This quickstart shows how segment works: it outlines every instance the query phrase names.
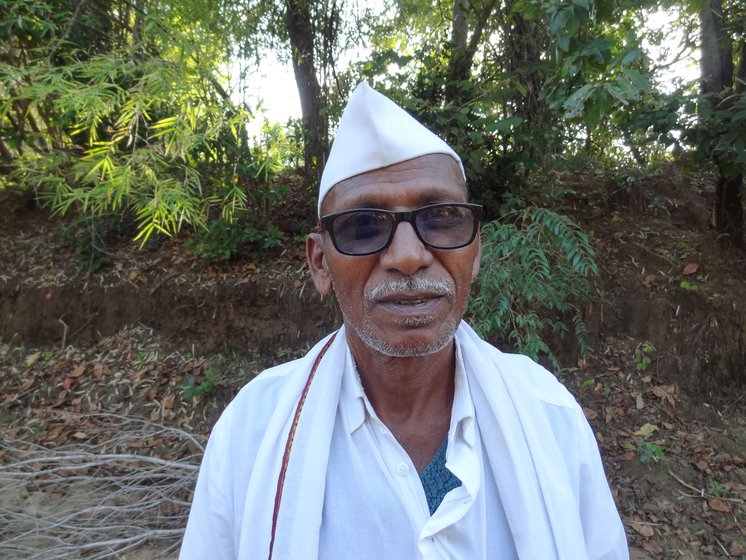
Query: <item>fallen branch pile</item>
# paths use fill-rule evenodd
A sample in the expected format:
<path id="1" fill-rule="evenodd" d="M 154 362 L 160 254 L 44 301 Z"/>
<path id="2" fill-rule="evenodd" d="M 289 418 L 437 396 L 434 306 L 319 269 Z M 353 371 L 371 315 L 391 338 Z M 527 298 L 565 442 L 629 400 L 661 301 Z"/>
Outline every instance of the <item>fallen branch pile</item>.
<path id="1" fill-rule="evenodd" d="M 0 443 L 0 558 L 46 559 L 84 558 L 91 559 L 127 558 L 129 553 L 146 545 L 158 551 L 158 557 L 175 556 L 189 510 L 189 497 L 195 483 L 202 443 L 186 432 L 142 419 L 108 414 L 79 416 L 67 414 L 62 418 L 68 424 L 84 423 L 86 429 L 79 434 L 80 443 L 49 447 L 16 440 Z"/>

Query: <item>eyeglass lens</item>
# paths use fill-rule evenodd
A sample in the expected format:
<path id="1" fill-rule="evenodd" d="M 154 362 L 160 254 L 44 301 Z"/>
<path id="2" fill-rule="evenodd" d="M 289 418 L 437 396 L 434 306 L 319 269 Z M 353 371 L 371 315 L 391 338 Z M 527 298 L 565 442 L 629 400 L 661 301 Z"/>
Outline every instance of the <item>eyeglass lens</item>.
<path id="1" fill-rule="evenodd" d="M 386 247 L 392 238 L 396 225 L 405 218 L 400 214 L 378 210 L 357 210 L 332 217 L 330 231 L 336 246 L 341 252 L 352 255 L 361 255 L 375 253 Z M 410 220 L 420 239 L 425 243 L 435 248 L 444 249 L 458 248 L 468 244 L 473 240 L 476 230 L 477 212 L 472 206 L 439 204 L 421 208 L 412 212 Z"/>

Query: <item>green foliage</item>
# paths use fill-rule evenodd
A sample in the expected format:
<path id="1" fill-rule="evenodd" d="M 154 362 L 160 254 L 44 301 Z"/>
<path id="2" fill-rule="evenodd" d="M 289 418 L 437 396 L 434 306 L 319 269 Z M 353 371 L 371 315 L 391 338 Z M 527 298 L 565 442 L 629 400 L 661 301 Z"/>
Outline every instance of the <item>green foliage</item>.
<path id="1" fill-rule="evenodd" d="M 423 75 L 415 90 L 415 98 L 404 102 L 404 106 L 428 126 L 441 134 L 462 157 L 463 164 L 467 172 L 472 196 L 489 207 L 498 206 L 501 196 L 513 186 L 522 182 L 517 176 L 519 171 L 530 165 L 528 153 L 510 148 L 511 141 L 521 133 L 523 119 L 519 116 L 503 116 L 499 109 L 505 98 L 502 92 L 474 86 L 469 82 L 456 82 L 461 91 L 459 97 L 447 101 L 432 92 L 433 88 L 444 92 L 447 84 L 454 85 L 446 79 Z"/>
<path id="2" fill-rule="evenodd" d="M 608 161 L 610 150 L 614 161 L 625 160 L 631 152 L 638 164 L 645 158 L 639 149 L 640 139 L 628 130 L 627 123 L 636 113 L 640 105 L 656 97 L 651 79 L 650 59 L 644 49 L 641 30 L 645 4 L 655 4 L 651 2 L 600 1 L 596 2 L 553 0 L 546 3 L 550 20 L 549 29 L 553 39 L 552 60 L 546 83 L 541 95 L 551 109 L 560 113 L 569 126 L 567 141 L 571 150 L 579 150 Z M 584 144 L 576 143 L 580 138 Z"/>
<path id="3" fill-rule="evenodd" d="M 214 207 L 228 220 L 238 211 L 263 205 L 263 192 L 268 176 L 277 170 L 275 144 L 288 142 L 275 133 L 261 148 L 253 146 L 263 157 L 254 158 L 247 136 L 247 125 L 253 116 L 246 105 L 236 105 L 222 84 L 227 81 L 220 64 L 228 65 L 233 27 L 212 27 L 222 17 L 199 0 L 186 3 L 147 1 L 132 13 L 130 3 L 111 5 L 112 13 L 85 5 L 76 15 L 59 9 L 54 3 L 15 1 L 11 2 L 24 16 L 4 13 L 2 24 L 9 34 L 6 38 L 21 55 L 0 60 L 0 90 L 7 94 L 0 106 L 0 119 L 6 148 L 12 158 L 12 182 L 34 190 L 58 215 L 76 211 L 92 218 L 113 212 L 132 216 L 137 222 L 136 239 L 144 244 L 154 234 L 173 235 L 185 226 L 204 227 Z M 134 25 L 111 31 L 110 44 L 101 44 L 100 52 L 90 47 L 91 38 L 74 33 L 91 14 L 113 20 L 101 32 L 121 24 L 118 8 L 133 16 Z"/>
<path id="4" fill-rule="evenodd" d="M 258 226 L 245 219 L 238 219 L 231 222 L 223 218 L 219 218 L 210 222 L 206 228 L 198 230 L 190 240 L 189 247 L 207 262 L 212 263 L 230 260 L 242 254 L 245 250 L 249 250 L 256 256 L 266 256 L 266 253 L 281 246 L 283 242 L 283 233 L 277 227 L 270 223 Z"/>
<path id="5" fill-rule="evenodd" d="M 727 492 L 727 487 L 723 484 L 718 482 L 713 477 L 708 477 L 707 482 L 708 490 L 710 494 L 718 498 L 723 497 Z"/>
<path id="6" fill-rule="evenodd" d="M 652 343 L 648 341 L 637 345 L 634 352 L 634 364 L 637 371 L 643 372 L 647 370 L 652 361 L 651 354 L 655 349 Z"/>
<path id="7" fill-rule="evenodd" d="M 663 144 L 646 141 L 647 132 L 629 125 L 645 107 L 656 107 L 674 124 L 678 116 L 661 102 L 654 73 L 654 63 L 645 44 L 659 44 L 663 34 L 647 30 L 643 24 L 646 17 L 645 8 L 658 9 L 658 2 L 622 0 L 525 0 L 491 4 L 466 3 L 466 28 L 470 41 L 481 37 L 481 43 L 469 43 L 474 59 L 468 75 L 454 77 L 453 69 L 462 53 L 454 46 L 453 29 L 443 25 L 440 14 L 453 9 L 453 3 L 439 1 L 434 15 L 430 4 L 415 0 L 408 0 L 381 17 L 372 38 L 373 52 L 370 59 L 360 62 L 351 73 L 351 83 L 363 76 L 398 101 L 433 130 L 444 136 L 463 158 L 472 196 L 494 212 L 507 192 L 521 190 L 527 176 L 544 166 L 565 167 L 577 160 L 583 168 L 591 163 L 614 167 L 620 165 L 643 165 L 670 157 Z"/>
<path id="8" fill-rule="evenodd" d="M 206 396 L 211 394 L 216 390 L 218 383 L 218 377 L 215 371 L 208 369 L 199 379 L 191 374 L 181 386 L 183 397 L 188 398 Z"/>
<path id="9" fill-rule="evenodd" d="M 475 329 L 483 336 L 510 343 L 516 350 L 535 358 L 544 355 L 558 368 L 559 365 L 546 337 L 551 331 L 561 336 L 568 334 L 567 320 L 573 325 L 572 331 L 581 354 L 587 353 L 586 328 L 579 305 L 591 298 L 592 291 L 590 280 L 597 272 L 595 253 L 586 235 L 566 217 L 543 208 L 527 207 L 507 212 L 498 220 L 485 224 L 482 229 L 482 256 L 480 273 L 476 283 L 478 290 L 471 302 L 469 310 Z"/>
<path id="10" fill-rule="evenodd" d="M 543 108 L 538 109 L 541 115 L 532 112 L 537 93 L 543 80 L 541 38 L 533 35 L 527 43 L 533 57 L 532 62 L 516 61 L 513 53 L 498 36 L 504 30 L 515 27 L 515 19 L 521 16 L 518 4 L 526 5 L 534 3 L 498 3 L 488 10 L 470 2 L 466 10 L 469 32 L 482 33 L 483 41 L 479 46 L 490 44 L 485 53 L 477 48 L 472 68 L 480 68 L 464 76 L 457 71 L 461 55 L 451 40 L 451 30 L 442 24 L 442 11 L 453 11 L 453 2 L 438 2 L 438 9 L 433 11 L 431 6 L 417 0 L 398 3 L 398 10 L 391 10 L 382 16 L 371 40 L 374 46 L 371 58 L 353 67 L 349 78 L 353 83 L 362 78 L 390 96 L 432 130 L 443 136 L 462 158 L 473 198 L 485 204 L 489 211 L 498 207 L 505 192 L 522 183 L 521 174 L 535 166 L 539 156 L 546 151 L 546 145 L 557 137 L 549 124 L 540 121 L 544 116 Z M 545 35 L 544 26 L 538 21 L 532 30 Z M 520 66 L 514 71 L 505 66 Z M 513 49 L 520 52 L 522 45 Z"/>
<path id="11" fill-rule="evenodd" d="M 590 378 L 588 379 L 587 379 L 581 383 L 580 388 L 582 390 L 593 387 L 595 384 L 595 380 L 594 378 Z"/>
<path id="12" fill-rule="evenodd" d="M 683 279 L 680 283 L 680 287 L 684 290 L 689 292 L 693 292 L 698 291 L 699 287 L 696 283 L 691 282 L 684 280 Z"/>
<path id="13" fill-rule="evenodd" d="M 235 222 L 231 223 L 224 219 L 220 218 L 209 223 L 205 229 L 198 230 L 189 241 L 188 245 L 195 253 L 203 258 L 209 263 L 229 260 L 238 254 L 249 241 L 250 237 L 245 229 L 238 226 Z"/>
<path id="14" fill-rule="evenodd" d="M 136 238 L 143 243 L 155 234 L 171 235 L 185 228 L 211 232 L 202 242 L 206 258 L 213 260 L 238 253 L 242 244 L 272 245 L 280 236 L 254 225 L 255 233 L 228 233 L 209 221 L 220 214 L 226 225 L 249 214 L 251 224 L 270 223 L 272 207 L 288 195 L 277 176 L 303 161 L 302 124 L 266 125 L 256 142 L 248 138 L 247 125 L 256 115 L 228 88 L 238 80 L 244 93 L 266 89 L 251 73 L 269 53 L 284 61 L 290 56 L 286 3 L 251 0 L 239 4 L 204 0 L 112 0 L 103 4 L 37 0 L 6 0 L 0 19 L 3 57 L 0 63 L 0 149 L 3 165 L 0 183 L 32 189 L 59 214 L 73 213 L 93 217 L 116 213 L 136 220 Z M 663 6 L 683 14 L 681 23 L 694 29 L 701 2 L 671 3 L 624 0 L 512 0 L 504 2 L 467 2 L 464 13 L 465 46 L 456 43 L 452 0 L 405 0 L 381 7 L 343 3 L 308 2 L 322 93 L 319 123 L 335 123 L 347 92 L 362 78 L 388 94 L 448 141 L 463 158 L 473 197 L 486 205 L 489 219 L 495 217 L 507 194 L 518 192 L 541 167 L 602 165 L 646 164 L 695 145 L 700 162 L 715 157 L 721 170 L 734 175 L 743 170 L 746 159 L 746 98 L 740 88 L 700 95 L 688 87 L 663 96 L 648 44 L 661 45 L 666 32 L 645 30 L 646 10 Z M 371 46 L 371 53 L 346 71 L 335 66 L 343 50 Z M 728 0 L 728 22 L 738 22 L 743 9 Z M 315 184 L 307 184 L 307 196 L 312 198 Z M 742 31 L 735 28 L 728 31 L 738 40 Z"/>
<path id="15" fill-rule="evenodd" d="M 15 99 L 41 105 L 50 105 L 55 112 L 72 116 L 67 138 L 51 158 L 43 153 L 29 151 L 17 159 L 14 172 L 18 182 L 40 190 L 40 196 L 60 215 L 76 208 L 88 215 L 127 211 L 137 219 L 139 230 L 137 238 L 144 243 L 155 232 L 171 235 L 186 225 L 203 225 L 209 205 L 217 204 L 229 213 L 247 202 L 244 186 L 235 164 L 241 163 L 239 130 L 245 126 L 247 115 L 241 111 L 230 114 L 220 103 L 204 104 L 200 99 L 205 93 L 197 87 L 199 77 L 161 60 L 152 60 L 133 66 L 126 51 L 72 63 L 61 69 L 42 66 L 31 69 L 27 87 L 18 87 Z M 77 145 L 83 150 L 82 157 L 69 158 L 70 150 Z M 220 166 L 227 165 L 229 157 L 233 157 L 235 171 L 228 173 Z M 211 170 L 210 181 L 204 185 L 203 177 Z M 67 79 L 59 79 L 62 72 Z"/>
<path id="16" fill-rule="evenodd" d="M 664 146 L 677 156 L 686 153 L 695 164 L 706 165 L 713 160 L 720 163 L 724 176 L 731 176 L 746 172 L 746 96 L 742 93 L 727 94 L 727 101 L 718 100 L 716 95 L 678 89 L 673 92 L 648 99 L 646 103 L 639 105 L 625 124 L 625 129 L 638 138 L 641 147 L 652 145 Z"/>
<path id="17" fill-rule="evenodd" d="M 61 230 L 60 239 L 62 245 L 72 249 L 80 271 L 95 272 L 112 261 L 107 250 L 107 238 L 114 233 L 121 233 L 123 226 L 121 219 L 115 215 L 93 216 L 82 214 L 69 221 Z"/>
<path id="18" fill-rule="evenodd" d="M 643 438 L 638 438 L 636 445 L 636 450 L 639 459 L 644 465 L 652 462 L 656 462 L 664 457 L 664 451 L 661 445 L 653 442 L 646 442 Z"/>
<path id="19" fill-rule="evenodd" d="M 683 136 L 683 140 L 694 147 L 700 157 L 706 160 L 714 158 L 723 164 L 722 170 L 725 176 L 732 176 L 746 172 L 746 94 L 741 85 L 740 90 L 703 94 L 698 98 L 696 106 L 697 121 L 688 128 Z M 695 108 L 690 104 L 689 109 Z"/>

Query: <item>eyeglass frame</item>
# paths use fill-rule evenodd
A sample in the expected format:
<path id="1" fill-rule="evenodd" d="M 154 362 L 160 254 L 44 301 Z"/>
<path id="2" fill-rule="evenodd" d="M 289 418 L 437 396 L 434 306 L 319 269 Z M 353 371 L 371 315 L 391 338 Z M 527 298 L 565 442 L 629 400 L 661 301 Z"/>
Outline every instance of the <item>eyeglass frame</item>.
<path id="1" fill-rule="evenodd" d="M 322 216 L 317 225 L 318 233 L 328 232 L 333 245 L 338 252 L 347 256 L 369 256 L 384 251 L 392 242 L 399 224 L 407 221 L 411 226 L 417 237 L 424 246 L 438 250 L 454 250 L 469 246 L 474 240 L 479 230 L 480 222 L 483 212 L 483 206 L 471 203 L 453 202 L 445 202 L 426 205 L 410 211 L 393 211 L 377 208 L 356 208 Z M 382 247 L 374 251 L 362 253 L 351 253 L 343 250 L 338 246 L 336 237 L 333 232 L 333 221 L 341 216 L 358 212 L 375 212 L 389 215 L 393 217 L 393 224 L 387 241 Z M 421 234 L 415 220 L 417 214 L 425 210 L 448 206 L 455 206 L 469 209 L 474 217 L 473 230 L 467 242 L 451 247 L 441 247 L 427 242 Z"/>

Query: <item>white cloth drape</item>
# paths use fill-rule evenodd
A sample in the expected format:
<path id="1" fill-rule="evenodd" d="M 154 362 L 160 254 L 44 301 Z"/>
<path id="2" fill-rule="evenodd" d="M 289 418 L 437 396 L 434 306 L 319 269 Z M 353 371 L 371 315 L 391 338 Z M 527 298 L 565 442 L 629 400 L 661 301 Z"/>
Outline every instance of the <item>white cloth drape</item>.
<path id="1" fill-rule="evenodd" d="M 479 338 L 463 321 L 455 336 L 462 353 L 480 431 L 483 436 L 488 462 L 496 481 L 519 558 L 529 560 L 627 560 L 626 538 L 606 481 L 595 440 L 578 404 L 551 374 L 526 357 L 502 353 Z M 277 483 L 285 444 L 297 401 L 325 338 L 302 359 L 268 370 L 249 383 L 228 407 L 213 430 L 201 468 L 181 553 L 180 560 L 229 559 L 254 560 L 267 558 Z M 317 559 L 329 451 L 339 398 L 347 346 L 343 327 L 322 360 L 307 397 L 295 437 L 280 508 L 273 559 Z M 500 457 L 493 449 L 502 449 Z"/>

